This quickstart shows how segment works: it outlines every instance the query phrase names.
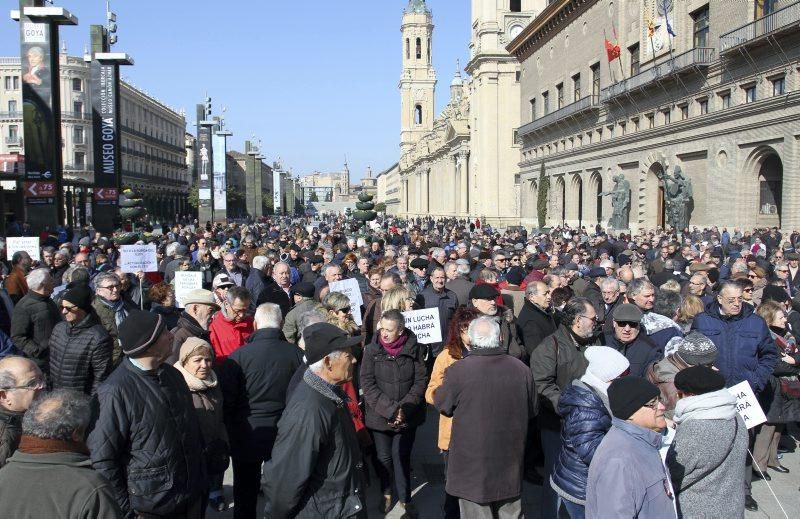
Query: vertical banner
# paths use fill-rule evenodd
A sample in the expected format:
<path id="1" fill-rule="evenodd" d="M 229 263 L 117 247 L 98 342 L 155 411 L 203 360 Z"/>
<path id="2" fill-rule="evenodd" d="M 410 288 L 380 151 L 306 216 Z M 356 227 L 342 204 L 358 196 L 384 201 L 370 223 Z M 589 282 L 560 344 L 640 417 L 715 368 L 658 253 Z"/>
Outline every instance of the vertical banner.
<path id="1" fill-rule="evenodd" d="M 63 210 L 58 202 L 62 199 L 61 178 L 62 165 L 61 146 L 58 35 L 58 26 L 51 23 L 43 23 L 22 15 L 20 19 L 21 41 L 21 67 L 25 157 L 26 166 L 23 189 L 26 206 L 36 205 L 35 209 L 28 207 L 26 218 L 37 232 L 48 226 L 55 228 L 63 219 Z"/>
<path id="2" fill-rule="evenodd" d="M 211 126 L 201 125 L 199 132 L 197 144 L 197 164 L 199 175 L 198 194 L 200 210 L 210 210 L 212 207 L 211 199 L 212 195 L 212 161 L 212 145 L 211 138 L 212 130 Z M 200 220 L 207 221 L 209 217 Z"/>
<path id="3" fill-rule="evenodd" d="M 216 221 L 224 221 L 227 217 L 227 205 L 226 192 L 227 188 L 226 161 L 226 136 L 215 133 L 212 138 L 212 148 L 218 152 L 213 154 L 213 205 Z"/>
<path id="4" fill-rule="evenodd" d="M 282 176 L 280 171 L 274 170 L 273 173 L 273 208 L 274 214 L 281 214 L 282 186 Z"/>
<path id="5" fill-rule="evenodd" d="M 94 222 L 97 229 L 102 232 L 113 232 L 113 224 L 117 217 L 119 192 L 121 185 L 121 149 L 119 107 L 119 64 L 94 60 L 90 65 L 92 119 L 94 177 Z"/>

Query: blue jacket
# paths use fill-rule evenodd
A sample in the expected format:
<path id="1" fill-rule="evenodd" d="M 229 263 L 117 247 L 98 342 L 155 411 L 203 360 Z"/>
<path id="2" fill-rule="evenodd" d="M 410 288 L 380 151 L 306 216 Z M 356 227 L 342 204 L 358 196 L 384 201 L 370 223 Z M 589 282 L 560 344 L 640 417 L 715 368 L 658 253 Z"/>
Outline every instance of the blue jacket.
<path id="1" fill-rule="evenodd" d="M 604 403 L 595 391 L 581 381 L 574 381 L 561 395 L 559 399 L 558 410 L 563 419 L 561 433 L 561 447 L 551 475 L 551 485 L 557 494 L 570 501 L 579 504 L 585 503 L 589 466 L 597 448 L 605 435 L 611 427 L 612 419 Z"/>
<path id="2" fill-rule="evenodd" d="M 613 417 L 611 428 L 598 447 L 590 464 L 586 495 L 586 519 L 625 518 L 658 519 L 676 519 L 676 512 L 670 479 L 659 453 L 663 440 L 661 434 Z"/>
<path id="3" fill-rule="evenodd" d="M 639 377 L 644 377 L 649 366 L 658 361 L 664 359 L 664 347 L 655 341 L 652 336 L 648 336 L 641 332 L 632 343 L 625 345 L 620 342 L 613 333 L 606 333 L 604 337 L 604 344 L 616 350 L 626 357 L 630 363 L 630 374 Z M 678 332 L 673 328 L 669 328 L 658 332 L 654 335 L 665 334 L 670 331 Z"/>
<path id="4" fill-rule="evenodd" d="M 738 315 L 724 318 L 720 315 L 719 305 L 716 300 L 706 306 L 705 312 L 697 315 L 692 324 L 692 328 L 707 336 L 717 347 L 718 353 L 715 365 L 724 376 L 728 387 L 735 385 L 745 380 L 749 382 L 756 395 L 766 388 L 778 359 L 777 350 L 766 323 L 762 318 L 755 314 L 753 308 L 747 304 L 743 304 L 743 309 Z"/>
<path id="5" fill-rule="evenodd" d="M 11 338 L 4 332 L 0 329 L 0 359 L 4 358 L 4 357 L 18 354 L 17 350 Z"/>

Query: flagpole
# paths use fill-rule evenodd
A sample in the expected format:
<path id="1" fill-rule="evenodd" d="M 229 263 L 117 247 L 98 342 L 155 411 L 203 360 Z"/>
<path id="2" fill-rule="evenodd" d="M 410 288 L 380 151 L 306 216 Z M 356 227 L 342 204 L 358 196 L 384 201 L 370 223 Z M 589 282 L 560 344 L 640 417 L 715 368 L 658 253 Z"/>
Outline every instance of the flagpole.
<path id="1" fill-rule="evenodd" d="M 619 47 L 619 42 L 615 25 L 615 23 L 612 18 L 612 28 L 615 40 L 615 44 Z M 620 49 L 620 54 L 618 58 L 619 64 L 619 65 L 621 72 L 622 80 L 626 80 L 625 79 L 624 69 L 621 60 L 621 47 Z"/>
<path id="2" fill-rule="evenodd" d="M 608 56 L 608 49 L 606 46 L 606 42 L 608 42 L 607 36 L 605 28 L 603 29 L 604 35 L 604 46 L 603 50 L 606 54 L 607 58 Z M 609 69 L 609 73 L 613 82 L 615 83 L 617 82 L 614 76 L 613 70 L 609 60 L 607 60 L 608 62 Z"/>

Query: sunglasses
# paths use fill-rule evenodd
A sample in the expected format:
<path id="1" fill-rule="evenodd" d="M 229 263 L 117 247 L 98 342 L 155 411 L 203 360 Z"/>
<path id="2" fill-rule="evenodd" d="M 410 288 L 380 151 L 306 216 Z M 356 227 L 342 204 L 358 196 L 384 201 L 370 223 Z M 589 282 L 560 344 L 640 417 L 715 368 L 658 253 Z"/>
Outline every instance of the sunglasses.
<path id="1" fill-rule="evenodd" d="M 350 306 L 347 307 L 338 309 L 338 312 L 346 313 L 350 313 L 351 311 L 351 310 Z"/>
<path id="2" fill-rule="evenodd" d="M 615 321 L 617 325 L 621 328 L 623 328 L 627 327 L 632 329 L 636 329 L 639 328 L 640 324 L 639 322 L 631 321 Z"/>

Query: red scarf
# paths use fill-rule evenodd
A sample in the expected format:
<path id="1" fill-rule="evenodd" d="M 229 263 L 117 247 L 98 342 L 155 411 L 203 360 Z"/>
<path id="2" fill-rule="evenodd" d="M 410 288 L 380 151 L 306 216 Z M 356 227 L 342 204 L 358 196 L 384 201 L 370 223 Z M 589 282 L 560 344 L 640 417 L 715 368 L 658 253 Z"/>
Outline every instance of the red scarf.
<path id="1" fill-rule="evenodd" d="M 379 337 L 379 343 L 383 348 L 390 356 L 394 357 L 398 356 L 406 342 L 408 336 L 403 332 L 397 339 L 392 342 L 388 343 L 384 343 L 382 338 Z"/>

